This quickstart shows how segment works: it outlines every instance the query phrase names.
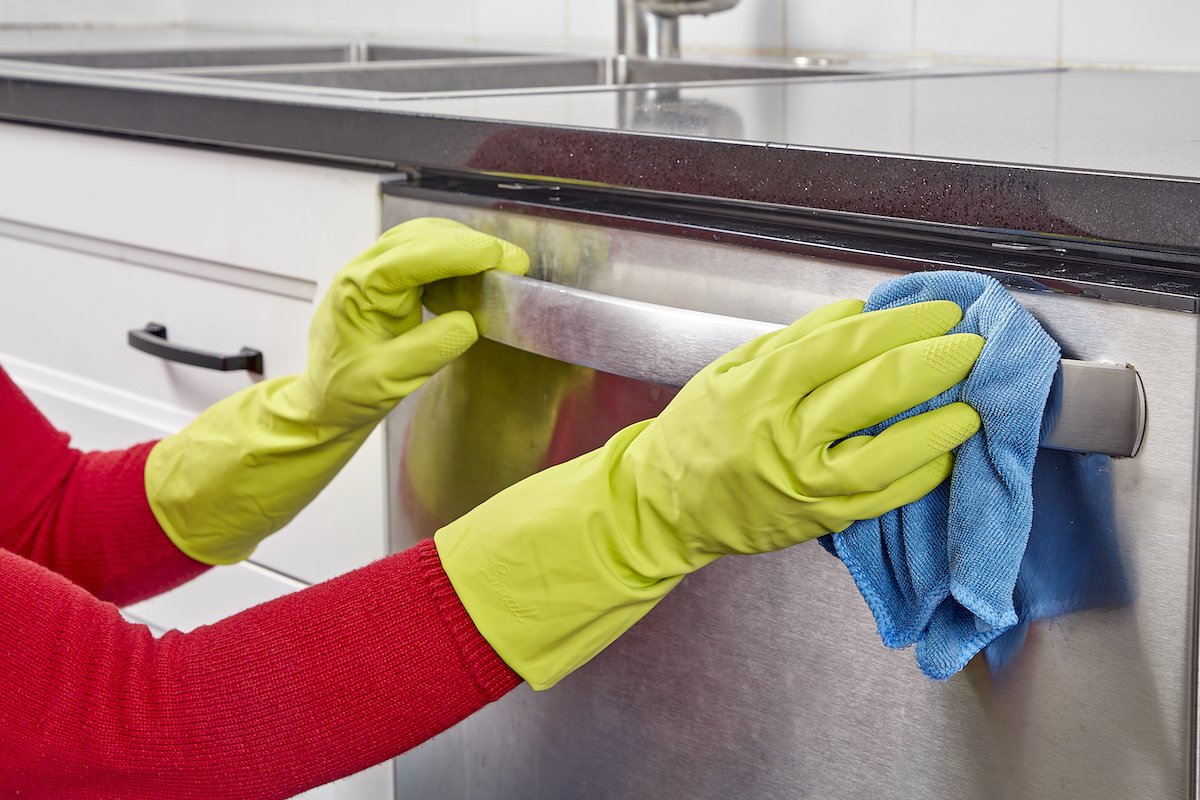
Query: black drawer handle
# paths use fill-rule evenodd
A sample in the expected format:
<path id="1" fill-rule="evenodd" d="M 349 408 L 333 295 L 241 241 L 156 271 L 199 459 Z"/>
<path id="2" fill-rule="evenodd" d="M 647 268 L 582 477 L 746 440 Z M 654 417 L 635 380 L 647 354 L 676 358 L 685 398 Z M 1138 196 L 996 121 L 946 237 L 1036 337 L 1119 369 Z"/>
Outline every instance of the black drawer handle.
<path id="1" fill-rule="evenodd" d="M 260 351 L 244 347 L 238 355 L 226 356 L 172 344 L 167 341 L 167 330 L 165 326 L 155 323 L 149 323 L 142 329 L 128 330 L 128 344 L 136 349 L 167 360 L 204 368 L 224 371 L 245 370 L 262 375 L 263 369 L 263 355 Z"/>

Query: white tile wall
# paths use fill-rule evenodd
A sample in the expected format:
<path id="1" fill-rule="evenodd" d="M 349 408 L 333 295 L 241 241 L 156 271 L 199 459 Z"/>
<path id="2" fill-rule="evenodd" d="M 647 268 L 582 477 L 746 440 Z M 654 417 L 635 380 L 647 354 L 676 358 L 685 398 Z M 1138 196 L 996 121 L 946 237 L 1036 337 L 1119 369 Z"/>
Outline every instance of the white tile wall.
<path id="1" fill-rule="evenodd" d="M 477 33 L 481 36 L 511 40 L 540 39 L 566 39 L 568 4 L 562 0 L 520 0 L 520 2 L 481 2 L 475 4 L 474 17 Z"/>
<path id="2" fill-rule="evenodd" d="M 1062 0 L 1063 6 L 1063 59 L 1071 63 L 1105 65 L 1155 66 L 1170 68 L 1200 68 L 1200 1 L 1188 0 Z"/>
<path id="3" fill-rule="evenodd" d="M 239 5 L 244 22 L 253 26 L 269 27 L 275 25 L 280 18 L 296 19 L 292 26 L 307 29 L 314 29 L 318 27 L 317 16 L 318 0 L 243 0 Z"/>
<path id="4" fill-rule="evenodd" d="M 341 0 L 336 4 L 312 2 L 316 27 L 324 30 L 335 31 L 343 30 L 369 32 L 394 30 L 394 10 L 391 5 L 379 3 L 375 0 Z"/>
<path id="5" fill-rule="evenodd" d="M 473 42 L 477 29 L 474 12 L 475 0 L 439 0 L 427 3 L 408 0 L 373 0 L 378 7 L 386 7 L 392 21 L 392 31 L 420 36 L 428 35 L 449 37 L 464 42 Z"/>
<path id="6" fill-rule="evenodd" d="M 569 39 L 599 51 L 611 49 L 614 45 L 617 15 L 616 11 L 617 3 L 606 0 L 567 0 L 567 35 Z"/>
<path id="7" fill-rule="evenodd" d="M 1059 56 L 1059 3 L 1055 0 L 1008 0 L 1002 4 L 983 0 L 920 0 L 914 4 L 915 12 L 914 46 L 917 51 L 953 58 L 1009 60 L 1016 61 L 1055 61 Z"/>
<path id="8" fill-rule="evenodd" d="M 175 24 L 182 22 L 184 11 L 184 0 L 0 0 L 0 26 L 31 25 L 148 25 Z"/>
<path id="9" fill-rule="evenodd" d="M 788 0 L 786 25 L 787 29 L 787 46 L 791 51 L 815 53 L 853 53 L 867 55 L 905 54 L 913 50 L 914 11 L 917 4 L 911 0 L 843 0 L 839 2 L 815 2 L 811 0 Z"/>
<path id="10" fill-rule="evenodd" d="M 192 24 L 241 25 L 245 23 L 241 11 L 246 3 L 242 0 L 181 0 L 184 6 L 184 16 L 186 21 Z"/>

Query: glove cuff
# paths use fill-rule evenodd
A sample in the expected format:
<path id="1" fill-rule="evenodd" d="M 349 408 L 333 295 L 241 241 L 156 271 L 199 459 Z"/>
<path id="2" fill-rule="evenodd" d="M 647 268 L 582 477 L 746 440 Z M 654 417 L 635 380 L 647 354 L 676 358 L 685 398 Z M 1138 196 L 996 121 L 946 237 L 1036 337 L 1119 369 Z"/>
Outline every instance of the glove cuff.
<path id="1" fill-rule="evenodd" d="M 371 433 L 373 424 L 350 428 L 314 424 L 308 406 L 297 398 L 294 386 L 297 376 L 262 381 L 211 406 L 181 432 L 157 442 L 145 464 L 145 488 L 150 507 L 164 532 L 181 551 L 199 562 L 215 565 L 235 563 L 248 557 L 262 539 L 283 527 L 325 487 Z"/>
<path id="2" fill-rule="evenodd" d="M 592 658 L 645 615 L 691 568 L 675 557 L 679 547 L 660 531 L 641 531 L 638 521 L 636 486 L 620 462 L 624 451 L 647 423 L 641 423 L 617 433 L 604 448 L 535 475 L 507 489 L 436 533 L 434 539 L 446 573 L 477 628 L 502 659 L 536 690 L 547 689 Z"/>

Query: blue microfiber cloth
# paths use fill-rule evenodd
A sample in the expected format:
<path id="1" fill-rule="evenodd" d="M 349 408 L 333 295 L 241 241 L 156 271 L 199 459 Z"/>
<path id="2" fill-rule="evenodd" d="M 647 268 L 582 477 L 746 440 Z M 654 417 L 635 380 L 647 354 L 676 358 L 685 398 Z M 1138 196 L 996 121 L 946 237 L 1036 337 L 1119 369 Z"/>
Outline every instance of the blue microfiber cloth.
<path id="1" fill-rule="evenodd" d="M 823 545 L 843 560 L 874 615 L 884 644 L 895 649 L 916 644 L 915 655 L 922 672 L 935 679 L 947 680 L 985 646 L 1019 622 L 1013 597 L 1033 518 L 1032 479 L 1043 411 L 1061 354 L 1056 343 L 998 281 L 979 274 L 960 272 L 921 272 L 883 283 L 868 297 L 865 312 L 930 300 L 953 300 L 963 309 L 964 317 L 951 333 L 977 333 L 988 341 L 968 378 L 942 395 L 865 432 L 873 435 L 897 421 L 955 401 L 965 401 L 979 412 L 983 428 L 957 450 L 953 477 L 926 497 L 876 519 L 856 522 L 844 532 L 821 538 Z"/>

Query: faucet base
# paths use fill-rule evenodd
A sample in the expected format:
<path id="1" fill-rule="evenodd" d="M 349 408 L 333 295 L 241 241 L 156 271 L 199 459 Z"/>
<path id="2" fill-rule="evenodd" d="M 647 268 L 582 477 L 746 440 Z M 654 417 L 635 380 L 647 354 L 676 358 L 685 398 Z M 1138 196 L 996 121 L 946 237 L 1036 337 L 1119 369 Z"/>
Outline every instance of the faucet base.
<path id="1" fill-rule="evenodd" d="M 655 58 L 678 58 L 680 54 L 678 16 L 666 17 L 660 16 L 648 10 L 637 0 L 618 0 L 618 18 L 617 51 L 619 55 Z"/>

